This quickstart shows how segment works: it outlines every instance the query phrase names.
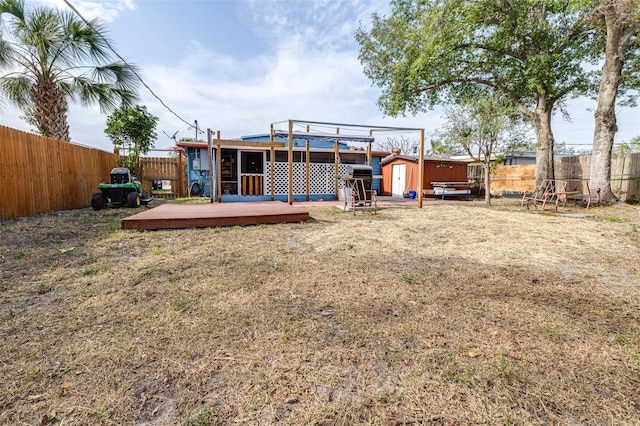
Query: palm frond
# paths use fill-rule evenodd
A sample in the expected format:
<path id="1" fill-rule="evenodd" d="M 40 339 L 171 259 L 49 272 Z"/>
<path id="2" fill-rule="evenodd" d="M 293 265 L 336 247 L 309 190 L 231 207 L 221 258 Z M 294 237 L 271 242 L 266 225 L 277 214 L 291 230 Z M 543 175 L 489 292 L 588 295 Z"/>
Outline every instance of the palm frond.
<path id="1" fill-rule="evenodd" d="M 105 36 L 107 30 L 96 20 L 85 22 L 71 13 L 45 7 L 36 7 L 25 11 L 24 0 L 0 0 L 0 12 L 13 15 L 1 21 L 11 24 L 6 28 L 12 37 L 7 43 L 0 37 L 0 68 L 8 69 L 10 73 L 4 76 L 0 88 L 14 104 L 34 103 L 34 108 L 52 122 L 55 118 L 45 116 L 66 113 L 65 105 L 49 105 L 50 93 L 78 100 L 84 105 L 98 104 L 102 112 L 108 112 L 123 104 L 132 104 L 136 98 L 137 78 L 135 68 L 123 62 L 111 62 L 114 56 L 109 41 Z M 40 89 L 36 90 L 28 91 L 36 82 Z"/>
<path id="2" fill-rule="evenodd" d="M 14 16 L 17 20 L 21 21 L 25 21 L 24 10 L 24 0 L 0 0 L 0 14 L 6 13 Z"/>
<path id="3" fill-rule="evenodd" d="M 68 97 L 73 97 L 74 95 L 73 91 L 75 90 L 73 85 L 71 82 L 62 80 L 63 81 L 58 81 L 57 84 L 61 91 Z"/>
<path id="4" fill-rule="evenodd" d="M 112 56 L 111 52 L 104 38 L 101 34 L 105 31 L 101 24 L 97 21 L 92 21 L 87 24 L 70 13 L 61 13 L 61 29 L 64 35 L 66 41 L 65 46 L 65 53 L 68 55 L 66 59 L 71 63 L 80 61 L 95 64 L 110 60 Z"/>
<path id="5" fill-rule="evenodd" d="M 110 112 L 124 104 L 125 105 L 131 105 L 136 99 L 135 93 L 130 90 L 121 88 L 109 83 L 98 83 L 94 80 L 81 76 L 73 79 L 70 83 L 70 87 L 73 98 L 78 101 L 83 105 L 98 104 L 102 113 L 106 113 Z"/>
<path id="6" fill-rule="evenodd" d="M 94 68 L 92 74 L 93 79 L 98 82 L 109 82 L 118 88 L 133 91 L 135 91 L 139 85 L 139 80 L 136 74 L 137 70 L 134 65 L 130 65 L 120 62 L 115 62 L 113 63 Z"/>
<path id="7" fill-rule="evenodd" d="M 31 87 L 33 86 L 33 82 L 29 77 L 22 75 L 17 76 L 6 76 L 0 77 L 0 90 L 10 102 L 21 108 L 27 107 L 31 104 L 30 93 Z"/>
<path id="8" fill-rule="evenodd" d="M 21 33 L 19 39 L 23 47 L 29 50 L 32 54 L 34 61 L 38 63 L 39 67 L 45 74 L 54 67 L 56 47 L 60 44 L 62 37 L 59 30 L 59 20 L 57 16 L 53 11 L 42 8 L 37 8 L 29 16 L 31 17 L 26 22 L 26 26 Z"/>
<path id="9" fill-rule="evenodd" d="M 12 58 L 13 60 L 14 52 L 12 45 L 3 38 L 1 36 L 2 34 L 0 33 L 0 67 L 11 66 L 13 63 Z"/>

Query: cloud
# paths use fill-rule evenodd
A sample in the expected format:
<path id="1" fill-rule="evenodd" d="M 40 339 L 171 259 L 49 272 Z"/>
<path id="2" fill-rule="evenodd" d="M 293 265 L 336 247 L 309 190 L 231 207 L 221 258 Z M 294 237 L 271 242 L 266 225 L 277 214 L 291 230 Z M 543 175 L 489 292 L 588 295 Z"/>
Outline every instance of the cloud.
<path id="1" fill-rule="evenodd" d="M 267 133 L 269 122 L 292 118 L 303 118 L 321 120 L 359 120 L 363 114 L 375 114 L 375 105 L 366 100 L 374 93 L 362 73 L 360 65 L 353 52 L 348 50 L 336 51 L 308 44 L 306 37 L 295 37 L 283 41 L 269 54 L 243 60 L 221 55 L 200 45 L 192 45 L 185 57 L 174 66 L 164 64 L 148 65 L 143 66 L 143 78 L 167 103 L 186 116 L 198 117 L 224 129 L 230 127 L 235 137 L 257 130 Z M 154 112 L 170 119 L 166 112 L 159 110 L 159 102 L 146 94 L 143 101 L 153 105 Z"/>
<path id="2" fill-rule="evenodd" d="M 267 48 L 252 57 L 223 54 L 208 40 L 182 41 L 186 48 L 170 54 L 158 52 L 153 61 L 139 64 L 142 77 L 163 102 L 187 122 L 181 121 L 147 90 L 142 87 L 140 103 L 147 106 L 151 113 L 159 117 L 157 148 L 168 148 L 172 142 L 162 131 L 170 135 L 179 130 L 178 137 L 195 137 L 193 124 L 196 119 L 200 128 L 220 130 L 225 138 L 268 132 L 270 122 L 293 119 L 374 125 L 424 128 L 428 134 L 442 125 L 442 109 L 407 117 L 385 117 L 375 104 L 380 91 L 363 75 L 354 34 L 359 25 L 370 25 L 372 12 L 385 13 L 389 5 L 383 0 L 340 1 L 335 0 L 294 1 L 252 0 L 237 8 L 256 36 L 266 40 Z M 85 108 L 72 103 L 69 114 L 72 140 L 111 151 L 112 145 L 103 133 L 106 119 L 96 108 Z M 559 142 L 591 144 L 593 116 L 584 107 L 588 103 L 584 99 L 568 104 L 574 119 L 573 124 L 554 119 L 554 131 Z M 137 5 L 131 1 L 74 1 L 74 6 L 112 17 Z M 637 109 L 618 109 L 621 128 L 617 140 L 624 140 L 640 134 L 640 128 L 630 129 L 622 123 L 637 123 Z M 28 125 L 17 118 L 20 114 L 2 110 L 3 123 L 27 130 Z M 46 0 L 51 4 L 62 4 L 60 0 Z"/>
<path id="3" fill-rule="evenodd" d="M 291 119 L 414 127 L 430 127 L 439 122 L 438 113 L 423 114 L 418 126 L 414 117 L 383 118 L 375 103 L 377 91 L 364 76 L 357 55 L 358 47 L 353 37 L 360 19 L 367 21 L 380 3 L 369 1 L 355 2 L 333 1 L 294 2 L 268 1 L 250 2 L 251 7 L 244 11 L 259 36 L 267 35 L 269 48 L 257 56 L 242 59 L 222 54 L 200 42 L 192 41 L 175 62 L 161 62 L 140 64 L 141 74 L 144 80 L 168 107 L 187 122 L 181 121 L 146 89 L 141 89 L 141 104 L 146 105 L 151 113 L 159 117 L 157 148 L 166 148 L 173 142 L 162 134 L 179 131 L 178 137 L 195 137 L 193 122 L 198 119 L 199 128 L 220 130 L 225 138 L 268 132 L 270 122 Z M 69 118 L 72 140 L 110 151 L 111 143 L 103 133 L 106 117 L 95 108 L 84 108 L 70 104 Z M 136 7 L 132 2 L 74 2 L 88 10 L 97 4 L 108 6 L 113 14 L 123 7 Z"/>
<path id="4" fill-rule="evenodd" d="M 247 5 L 247 19 L 252 19 L 258 28 L 269 28 L 269 31 L 264 31 L 259 34 L 276 45 L 281 45 L 295 35 L 298 41 L 324 50 L 333 49 L 351 49 L 354 45 L 354 34 L 361 21 L 365 22 L 370 21 L 371 14 L 376 11 L 387 9 L 388 5 L 386 1 L 374 0 L 353 1 L 349 0 L 318 0 L 296 1 L 260 0 L 248 0 Z"/>
<path id="5" fill-rule="evenodd" d="M 134 0 L 108 0 L 102 1 L 80 0 L 69 0 L 69 3 L 78 10 L 78 11 L 84 18 L 89 20 L 97 18 L 106 23 L 111 22 L 123 11 L 137 9 Z M 62 10 L 69 8 L 64 0 L 39 0 L 37 2 L 47 6 L 52 6 Z"/>
<path id="6" fill-rule="evenodd" d="M 176 62 L 161 62 L 140 64 L 142 78 L 163 101 L 188 123 L 176 117 L 145 89 L 141 90 L 141 103 L 161 119 L 158 128 L 159 140 L 156 146 L 165 147 L 172 141 L 163 139 L 162 131 L 172 134 L 178 129 L 179 137 L 194 136 L 195 130 L 189 126 L 197 119 L 200 127 L 221 130 L 224 138 L 257 133 L 267 133 L 271 122 L 290 119 L 393 125 L 416 127 L 414 118 L 383 118 L 375 103 L 377 91 L 364 76 L 357 58 L 357 45 L 353 37 L 360 21 L 369 21 L 374 10 L 378 10 L 387 2 L 322 0 L 299 2 L 266 1 L 249 1 L 243 13 L 258 37 L 267 37 L 269 48 L 257 56 L 242 59 L 222 54 L 200 42 L 191 42 Z M 73 141 L 111 150 L 111 143 L 103 133 L 106 117 L 95 108 L 84 108 L 72 104 L 68 113 Z M 136 7 L 133 2 L 73 1 L 74 5 L 89 19 L 98 13 L 103 19 L 112 19 L 122 10 Z M 47 0 L 48 4 L 63 5 L 61 0 Z"/>

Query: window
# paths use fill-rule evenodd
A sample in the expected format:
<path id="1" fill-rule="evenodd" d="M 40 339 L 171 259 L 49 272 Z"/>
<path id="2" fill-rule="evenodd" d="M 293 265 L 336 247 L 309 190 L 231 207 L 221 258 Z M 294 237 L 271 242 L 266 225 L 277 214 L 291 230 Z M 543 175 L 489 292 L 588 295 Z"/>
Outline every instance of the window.
<path id="1" fill-rule="evenodd" d="M 246 174 L 263 174 L 264 172 L 263 152 L 250 152 L 242 151 L 241 154 L 241 173 Z"/>
<path id="2" fill-rule="evenodd" d="M 221 158 L 222 169 L 221 174 L 222 181 L 237 181 L 237 167 L 236 163 L 237 159 L 237 151 L 233 149 L 222 149 Z"/>
<path id="3" fill-rule="evenodd" d="M 276 150 L 275 153 L 275 162 L 288 162 L 288 150 Z M 305 152 L 297 151 L 293 151 L 293 162 L 305 162 L 306 157 Z M 270 161 L 270 152 L 267 152 L 266 161 Z"/>
<path id="4" fill-rule="evenodd" d="M 224 194 L 237 194 L 237 150 L 223 148 L 221 151 L 221 178 L 222 190 Z"/>
<path id="5" fill-rule="evenodd" d="M 344 164 L 366 164 L 366 157 L 364 154 L 348 153 L 343 153 L 345 154 L 340 154 L 340 162 Z"/>
<path id="6" fill-rule="evenodd" d="M 330 152 L 311 152 L 310 155 L 310 162 L 315 163 L 334 163 L 334 153 Z"/>

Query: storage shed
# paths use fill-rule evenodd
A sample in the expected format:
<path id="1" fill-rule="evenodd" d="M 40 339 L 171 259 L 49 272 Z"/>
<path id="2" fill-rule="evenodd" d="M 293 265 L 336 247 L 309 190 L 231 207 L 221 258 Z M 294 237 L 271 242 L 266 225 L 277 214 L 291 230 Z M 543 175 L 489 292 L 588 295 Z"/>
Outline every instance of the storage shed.
<path id="1" fill-rule="evenodd" d="M 418 178 L 419 174 L 418 165 L 419 160 L 418 157 L 402 155 L 392 155 L 385 158 L 380 162 L 382 174 L 382 182 L 381 195 L 403 197 L 411 190 L 418 191 Z M 423 165 L 424 175 L 422 188 L 426 194 L 433 194 L 433 189 L 432 182 L 467 182 L 467 163 L 463 161 L 453 160 L 451 158 L 442 156 L 425 156 Z"/>

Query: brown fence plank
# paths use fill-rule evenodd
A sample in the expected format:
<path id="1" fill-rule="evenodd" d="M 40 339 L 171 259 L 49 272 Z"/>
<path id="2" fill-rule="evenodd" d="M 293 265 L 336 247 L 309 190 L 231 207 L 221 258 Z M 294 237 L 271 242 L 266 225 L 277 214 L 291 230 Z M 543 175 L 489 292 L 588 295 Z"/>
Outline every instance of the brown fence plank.
<path id="1" fill-rule="evenodd" d="M 172 194 L 161 194 L 153 195 L 163 198 L 173 198 L 186 196 L 187 189 L 183 187 L 184 177 L 186 174 L 186 162 L 180 157 L 146 157 L 142 160 L 144 165 L 142 182 L 143 186 L 143 192 L 152 193 L 152 183 L 154 180 L 161 181 L 171 181 Z"/>
<path id="2" fill-rule="evenodd" d="M 637 198 L 640 194 L 640 153 L 631 153 L 623 158 L 619 156 L 612 159 L 611 186 L 614 193 L 623 201 L 633 198 Z M 497 192 L 517 192 L 532 191 L 535 186 L 535 165 L 518 165 L 516 166 L 498 166 L 491 177 L 491 190 Z M 576 156 L 556 158 L 554 164 L 556 179 L 583 179 L 588 180 L 590 175 L 590 156 Z"/>
<path id="3" fill-rule="evenodd" d="M 97 191 L 97 183 L 109 178 L 109 172 L 115 165 L 116 156 L 112 153 L 40 136 L 5 127 L 0 125 L 0 220 L 4 220 L 40 214 L 52 211 L 88 207 L 90 204 L 91 194 Z"/>
<path id="4" fill-rule="evenodd" d="M 501 166 L 497 167 L 494 174 L 490 177 L 491 181 L 490 182 L 492 191 L 507 192 L 517 192 L 532 191 L 535 186 L 535 165 L 512 165 L 510 166 Z"/>

